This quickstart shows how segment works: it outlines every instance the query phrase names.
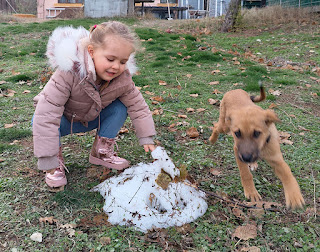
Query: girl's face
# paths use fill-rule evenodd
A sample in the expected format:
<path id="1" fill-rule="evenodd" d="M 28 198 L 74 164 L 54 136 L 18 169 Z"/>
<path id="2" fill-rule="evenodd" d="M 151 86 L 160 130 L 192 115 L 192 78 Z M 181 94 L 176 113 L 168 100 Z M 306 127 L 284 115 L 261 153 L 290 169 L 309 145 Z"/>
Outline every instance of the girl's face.
<path id="1" fill-rule="evenodd" d="M 88 46 L 88 51 L 93 60 L 94 63 L 98 81 L 104 80 L 109 81 L 115 78 L 125 71 L 126 67 L 126 64 L 130 56 L 133 51 L 133 47 L 129 42 L 118 36 L 106 37 L 106 42 L 104 46 L 95 48 L 91 45 Z"/>

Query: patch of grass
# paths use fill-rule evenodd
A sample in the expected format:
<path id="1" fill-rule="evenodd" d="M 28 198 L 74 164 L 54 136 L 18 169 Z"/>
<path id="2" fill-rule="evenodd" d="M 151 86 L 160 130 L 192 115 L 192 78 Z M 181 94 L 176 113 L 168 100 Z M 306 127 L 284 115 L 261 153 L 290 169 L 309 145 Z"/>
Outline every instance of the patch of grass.
<path id="1" fill-rule="evenodd" d="M 118 19 L 133 26 L 142 40 L 142 47 L 146 49 L 136 55 L 140 74 L 132 77 L 152 111 L 157 110 L 162 113 L 153 116 L 157 131 L 156 142 L 166 149 L 176 166 L 186 166 L 191 181 L 200 188 L 240 202 L 246 201 L 234 157 L 232 136 L 221 135 L 215 145 L 208 144 L 211 128 L 219 116 L 219 106 L 208 103 L 209 98 L 221 100 L 225 92 L 238 88 L 246 90 L 253 95 L 259 94 L 259 80 L 263 83 L 267 92 L 271 89 L 281 91 L 282 95 L 276 97 L 268 93 L 266 101 L 259 103 L 260 107 L 267 108 L 273 103 L 278 104 L 274 109 L 282 122 L 277 125 L 278 130 L 289 133 L 292 145 L 281 145 L 284 157 L 296 177 L 306 201 L 306 209 L 298 211 L 286 210 L 282 205 L 276 213 L 266 210 L 262 216 L 256 216 L 248 209 L 237 206 L 243 213 L 242 217 L 236 214 L 235 205 L 230 205 L 219 198 L 208 196 L 207 200 L 209 207 L 205 215 L 185 226 L 151 231 L 146 234 L 135 231 L 133 227 L 122 227 L 96 223 L 93 219 L 103 212 L 104 199 L 97 193 L 88 192 L 91 188 L 99 183 L 99 178 L 89 176 L 88 171 L 92 166 L 88 160 L 95 132 L 61 138 L 64 158 L 70 173 L 67 173 L 68 183 L 64 191 L 56 194 L 47 193 L 43 172 L 37 171 L 37 159 L 33 157 L 32 136 L 30 121 L 34 111 L 32 99 L 43 87 L 51 74 L 44 57 L 47 39 L 55 27 L 65 25 L 89 27 L 106 19 L 52 20 L 44 23 L 0 24 L 0 36 L 7 38 L 0 42 L 1 54 L 0 79 L 8 81 L 0 86 L 4 95 L 9 88 L 17 92 L 11 97 L 0 97 L 1 114 L 0 125 L 15 123 L 15 128 L 0 129 L 0 198 L 1 240 L 6 242 L 5 249 L 0 242 L 0 249 L 32 251 L 58 250 L 89 251 L 119 251 L 134 250 L 141 251 L 184 250 L 205 251 L 234 251 L 255 246 L 263 251 L 292 250 L 317 250 L 320 246 L 316 235 L 320 233 L 318 216 L 319 202 L 315 201 L 320 197 L 317 187 L 320 169 L 319 158 L 319 99 L 310 93 L 320 94 L 317 75 L 313 69 L 319 66 L 319 32 L 312 29 L 290 29 L 272 27 L 268 30 L 252 30 L 223 34 L 219 33 L 217 27 L 218 20 L 187 20 L 181 23 L 170 22 L 171 29 L 180 33 L 165 33 L 162 27 L 154 27 L 136 19 Z M 265 201 L 285 204 L 282 186 L 267 163 L 259 161 L 259 169 L 253 173 L 256 188 Z M 124 125 L 130 132 L 119 136 L 119 155 L 129 160 L 133 164 L 153 162 L 152 157 L 140 147 L 131 122 L 128 118 Z M 257 237 L 244 241 L 233 236 L 235 229 L 248 223 L 255 223 L 259 231 Z M 39 218 L 53 216 L 61 224 L 76 223 L 75 236 L 69 237 L 68 232 L 53 225 L 39 223 Z M 34 232 L 41 232 L 44 238 L 42 243 L 32 242 L 29 237 Z M 196 127 L 200 137 L 190 138 L 186 132 L 191 127 Z M 296 70 L 284 67 L 292 60 L 301 69 Z M 156 103 L 151 100 L 152 96 L 161 96 L 164 101 Z M 22 146 L 10 145 L 13 140 L 21 140 Z M 102 238 L 110 238 L 110 243 L 104 244 Z M 159 85 L 159 80 L 165 81 L 167 85 Z M 198 112 L 186 112 L 191 107 Z M 109 176 L 116 176 L 117 172 L 112 171 Z M 242 29 L 246 28 L 244 16 Z M 199 94 L 195 98 L 189 94 Z M 214 81 L 220 82 L 211 86 Z"/>
<path id="2" fill-rule="evenodd" d="M 31 136 L 32 136 L 32 132 L 29 130 L 13 128 L 10 128 L 6 129 L 0 129 L 0 138 L 4 141 L 11 142 L 9 141 L 17 140 Z"/>

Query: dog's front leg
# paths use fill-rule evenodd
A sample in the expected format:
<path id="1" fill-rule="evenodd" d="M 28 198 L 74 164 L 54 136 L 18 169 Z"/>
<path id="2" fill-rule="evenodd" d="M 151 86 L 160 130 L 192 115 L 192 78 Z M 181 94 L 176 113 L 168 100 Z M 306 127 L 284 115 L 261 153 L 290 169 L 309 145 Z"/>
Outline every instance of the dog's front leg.
<path id="1" fill-rule="evenodd" d="M 294 209 L 298 208 L 302 208 L 305 203 L 298 184 L 295 178 L 292 173 L 290 168 L 287 164 L 283 159 L 282 154 L 277 154 L 279 155 L 269 157 L 269 159 L 267 156 L 266 160 L 270 165 L 274 169 L 275 173 L 281 181 L 283 185 L 285 196 L 286 204 L 287 208 L 291 208 Z"/>
<path id="2" fill-rule="evenodd" d="M 217 141 L 219 134 L 222 133 L 222 129 L 219 122 L 214 125 L 212 133 L 209 139 L 210 143 L 213 144 Z"/>
<path id="3" fill-rule="evenodd" d="M 234 145 L 234 152 L 236 160 L 240 173 L 241 181 L 244 191 L 245 197 L 251 200 L 252 201 L 259 201 L 261 200 L 261 196 L 260 195 L 256 189 L 253 181 L 253 177 L 249 169 L 248 164 L 241 161 L 238 156 L 238 152 L 236 147 Z"/>

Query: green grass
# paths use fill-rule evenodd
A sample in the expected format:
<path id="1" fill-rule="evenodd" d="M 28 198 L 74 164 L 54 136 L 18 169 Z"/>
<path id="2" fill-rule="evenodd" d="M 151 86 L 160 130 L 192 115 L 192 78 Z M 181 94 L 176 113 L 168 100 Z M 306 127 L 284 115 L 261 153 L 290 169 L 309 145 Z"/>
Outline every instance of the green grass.
<path id="1" fill-rule="evenodd" d="M 92 219 L 101 214 L 104 201 L 100 195 L 89 191 L 100 179 L 87 177 L 87 171 L 92 165 L 87 161 L 95 133 L 88 133 L 82 136 L 75 135 L 62 138 L 64 158 L 70 172 L 67 176 L 69 181 L 65 191 L 54 194 L 48 192 L 43 179 L 44 175 L 36 169 L 38 160 L 33 156 L 31 120 L 34 110 L 32 98 L 41 90 L 52 73 L 44 56 L 47 39 L 55 27 L 63 25 L 83 26 L 87 28 L 103 19 L 82 19 L 78 20 L 56 20 L 40 23 L 0 23 L 0 36 L 6 38 L 0 42 L 0 80 L 7 81 L 0 85 L 1 92 L 5 94 L 11 89 L 16 92 L 13 97 L 0 96 L 1 115 L 0 120 L 0 251 L 9 251 L 15 248 L 21 251 L 160 251 L 168 248 L 173 251 L 237 251 L 244 247 L 258 247 L 263 251 L 306 251 L 319 250 L 319 211 L 316 218 L 312 211 L 320 208 L 319 181 L 320 177 L 319 148 L 320 144 L 319 125 L 320 99 L 310 93 L 320 94 L 319 77 L 313 69 L 320 66 L 319 34 L 298 29 L 287 32 L 276 30 L 268 32 L 255 31 L 249 36 L 241 33 L 223 34 L 216 32 L 206 35 L 196 35 L 186 30 L 178 34 L 165 32 L 159 28 L 146 27 L 138 19 L 118 19 L 133 27 L 141 39 L 143 50 L 136 55 L 140 74 L 132 77 L 152 110 L 163 109 L 163 114 L 154 116 L 157 132 L 156 141 L 168 151 L 176 166 L 186 165 L 189 175 L 200 188 L 241 201 L 245 200 L 233 152 L 233 138 L 227 135 L 221 136 L 214 146 L 207 144 L 213 122 L 219 119 L 219 107 L 208 103 L 209 98 L 221 100 L 225 92 L 232 89 L 241 88 L 252 94 L 259 94 L 258 82 L 262 80 L 267 92 L 271 89 L 281 91 L 280 97 L 269 93 L 266 101 L 258 104 L 266 110 L 272 103 L 277 105 L 275 110 L 282 122 L 277 125 L 279 131 L 289 132 L 294 145 L 281 145 L 284 157 L 298 181 L 306 202 L 306 209 L 295 211 L 287 210 L 282 205 L 277 212 L 266 211 L 262 217 L 253 216 L 247 208 L 241 208 L 245 218 L 240 218 L 232 213 L 234 206 L 214 197 L 207 197 L 209 207 L 205 215 L 182 229 L 177 227 L 141 233 L 129 228 L 98 223 Z M 253 173 L 256 187 L 265 200 L 285 204 L 282 185 L 266 162 L 259 162 L 259 169 Z M 151 158 L 138 144 L 131 122 L 127 119 L 125 126 L 130 130 L 118 143 L 121 156 L 129 160 L 134 165 L 140 162 L 152 162 Z M 235 229 L 250 222 L 257 225 L 259 231 L 256 238 L 245 241 L 232 236 Z M 53 216 L 60 224 L 77 223 L 75 236 L 69 237 L 67 231 L 60 229 L 58 225 L 41 224 L 38 218 Z M 196 127 L 201 134 L 197 139 L 190 139 L 185 132 L 191 127 Z M 35 231 L 43 234 L 43 243 L 32 242 L 29 237 Z M 287 60 L 302 68 L 294 71 L 283 67 Z M 161 96 L 165 101 L 152 105 L 151 96 Z M 206 109 L 198 113 L 188 113 L 187 108 Z M 211 168 L 221 171 L 219 176 L 210 173 Z M 111 243 L 105 244 L 101 241 L 107 236 Z M 159 85 L 159 80 L 166 81 L 166 86 Z M 179 113 L 187 115 L 187 119 L 178 117 Z M 5 124 L 14 124 L 13 128 L 5 128 Z M 268 61 L 277 62 L 270 66 L 266 65 Z M 174 132 L 168 127 L 175 123 Z M 218 85 L 209 85 L 214 81 L 219 81 Z M 253 54 L 248 57 L 244 53 L 249 51 Z M 213 46 L 219 51 L 212 53 Z M 146 90 L 155 94 L 150 96 Z M 199 94 L 191 98 L 190 94 Z"/>

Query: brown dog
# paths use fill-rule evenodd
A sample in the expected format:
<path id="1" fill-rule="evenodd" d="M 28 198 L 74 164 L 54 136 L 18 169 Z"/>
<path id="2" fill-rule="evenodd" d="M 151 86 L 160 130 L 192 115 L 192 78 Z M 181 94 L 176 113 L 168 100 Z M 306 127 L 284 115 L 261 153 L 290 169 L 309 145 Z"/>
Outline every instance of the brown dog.
<path id="1" fill-rule="evenodd" d="M 220 105 L 220 111 L 219 122 L 214 125 L 213 132 L 209 139 L 212 144 L 215 143 L 220 133 L 226 133 L 231 132 L 234 139 L 234 151 L 237 164 L 240 171 L 241 180 L 244 191 L 245 197 L 253 201 L 258 201 L 262 198 L 257 191 L 254 184 L 252 175 L 250 171 L 249 166 L 256 162 L 259 158 L 263 159 L 269 163 L 273 168 L 276 174 L 283 184 L 287 208 L 301 208 L 304 204 L 304 200 L 301 194 L 299 186 L 289 167 L 283 158 L 280 148 L 278 133 L 274 123 L 279 121 L 277 116 L 271 109 L 264 110 L 252 102 L 260 102 L 265 99 L 265 92 L 262 86 L 260 88 L 260 96 L 255 97 L 251 97 L 244 91 L 239 89 L 230 91 L 225 94 Z"/>

